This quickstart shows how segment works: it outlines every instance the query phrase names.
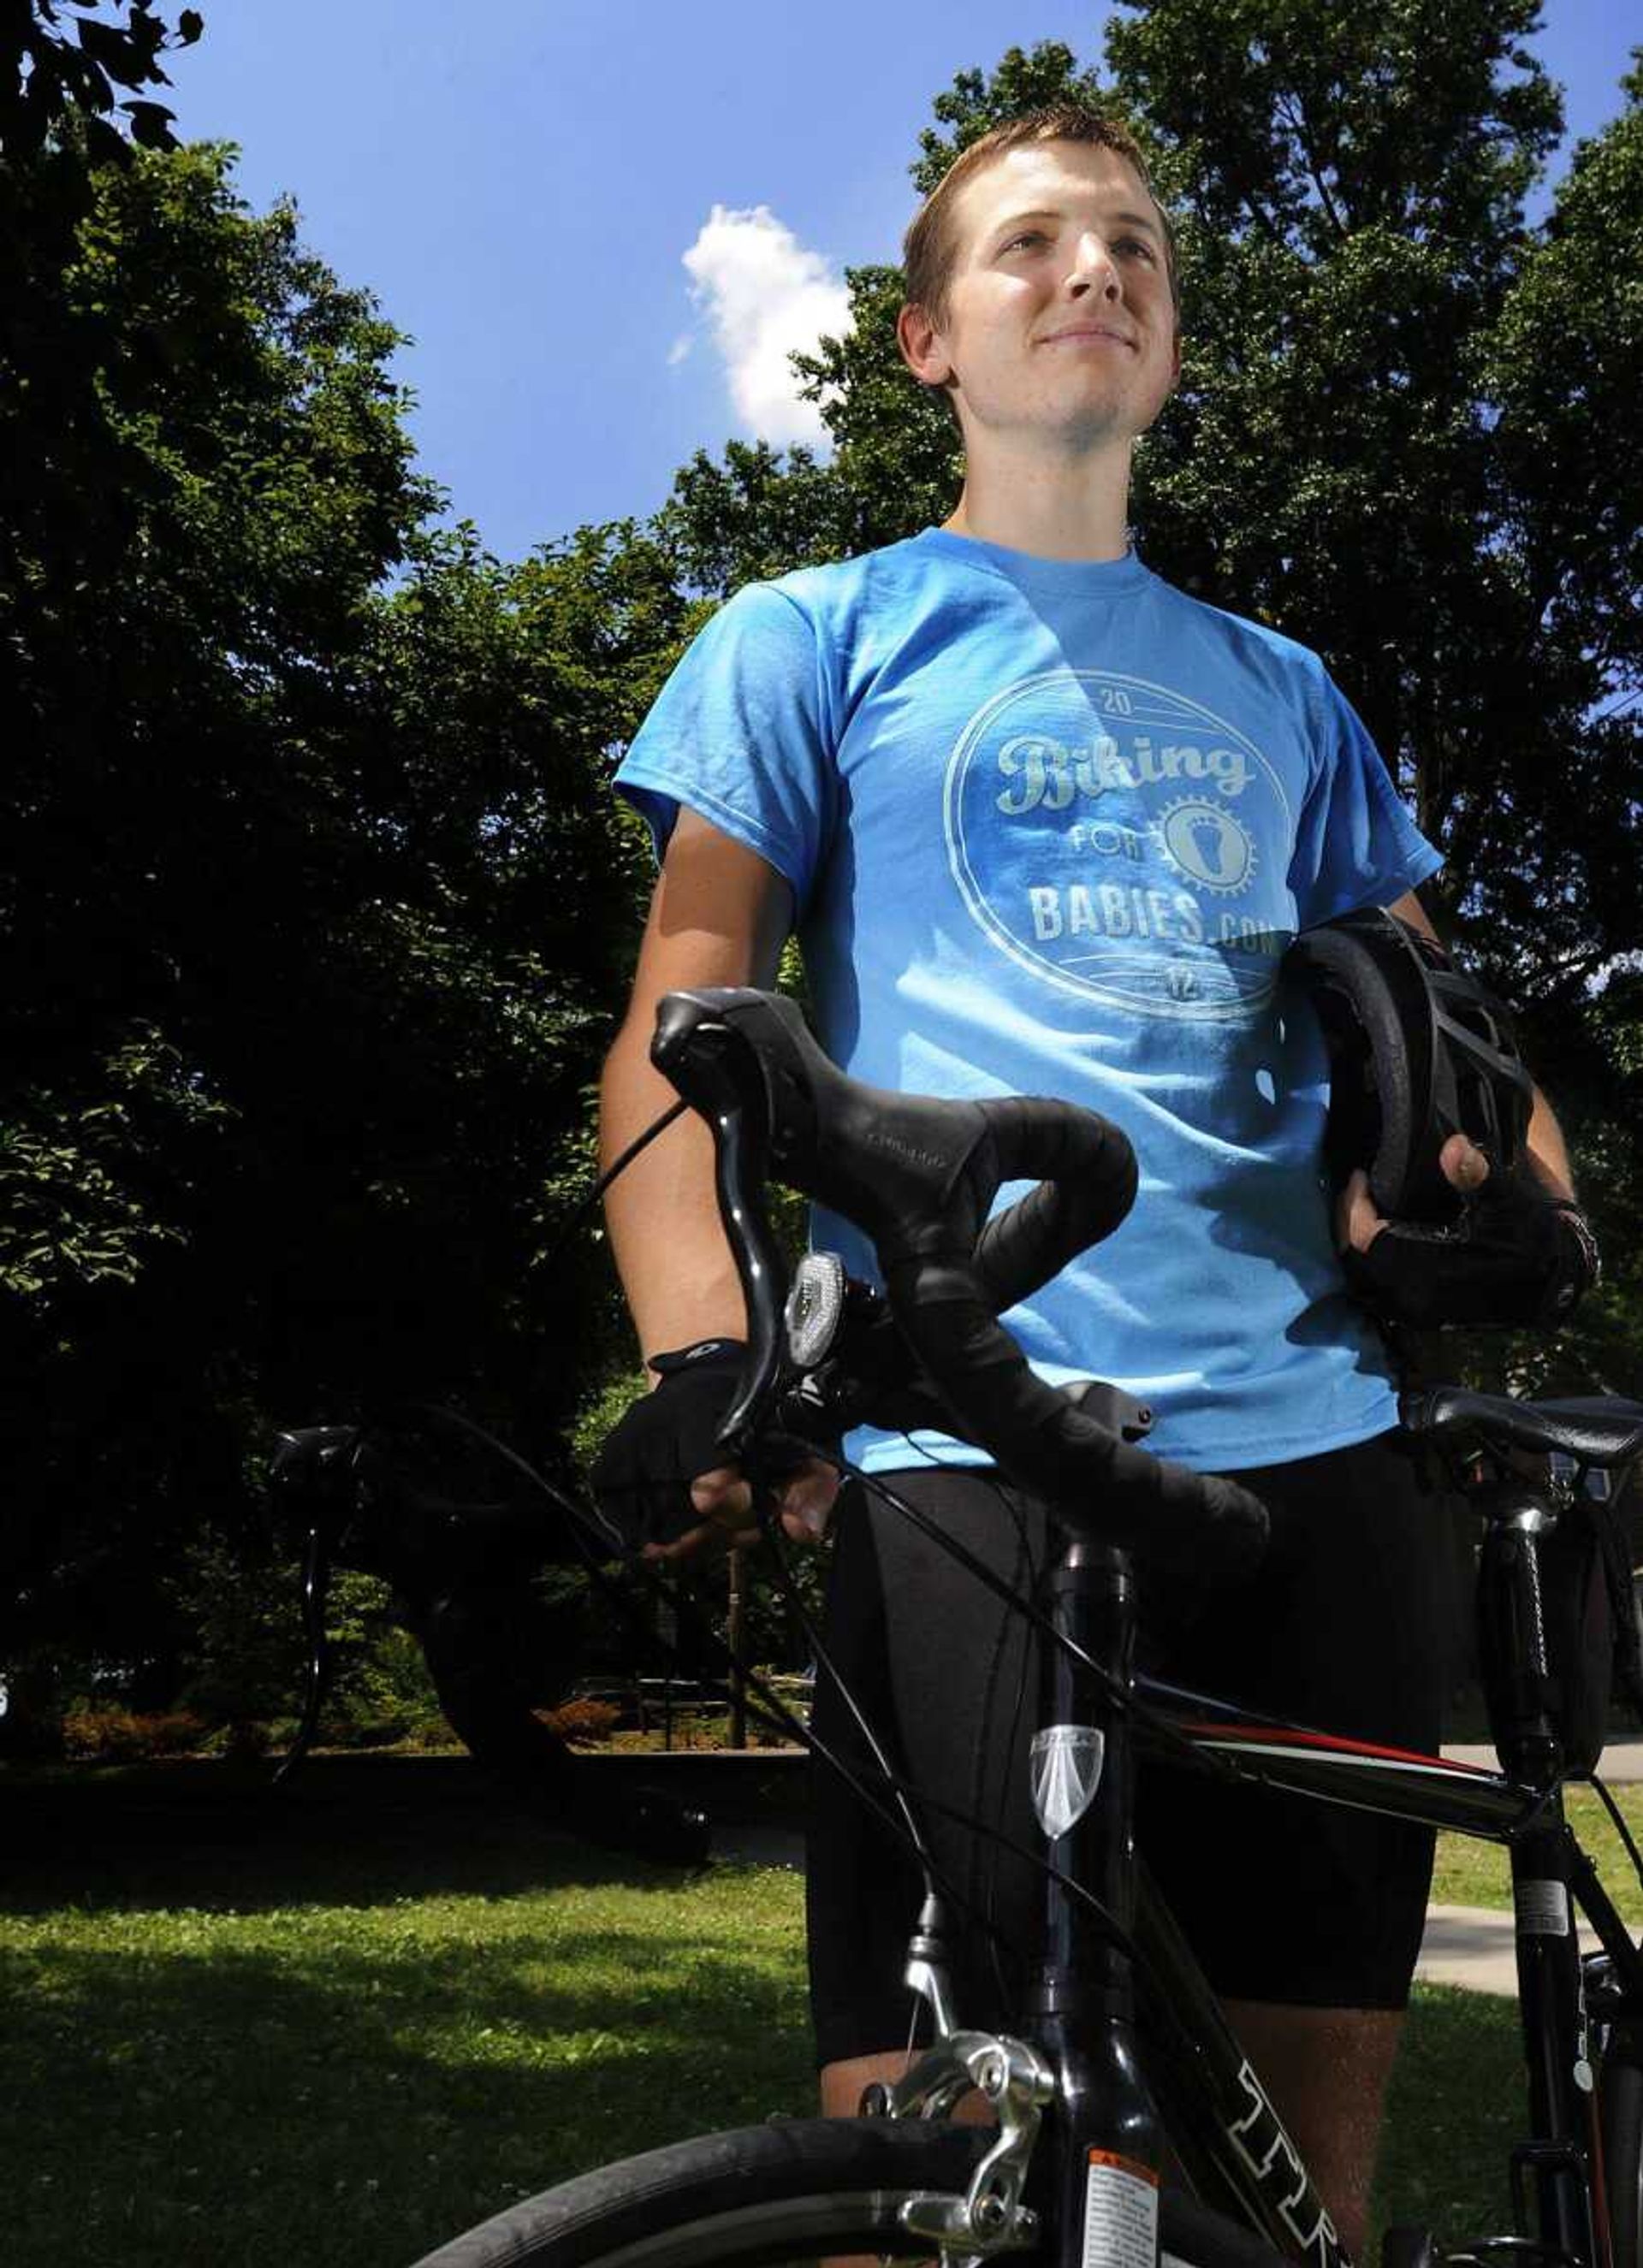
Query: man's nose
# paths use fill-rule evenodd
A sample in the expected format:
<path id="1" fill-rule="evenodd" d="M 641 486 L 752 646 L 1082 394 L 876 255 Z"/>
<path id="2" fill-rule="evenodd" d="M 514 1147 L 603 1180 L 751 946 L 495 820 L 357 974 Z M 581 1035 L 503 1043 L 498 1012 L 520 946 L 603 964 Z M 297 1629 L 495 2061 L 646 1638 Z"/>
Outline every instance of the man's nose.
<path id="1" fill-rule="evenodd" d="M 1096 231 L 1083 232 L 1077 242 L 1073 268 L 1069 282 L 1075 290 L 1092 288 L 1112 296 L 1116 296 L 1120 287 L 1117 269 L 1103 238 Z"/>

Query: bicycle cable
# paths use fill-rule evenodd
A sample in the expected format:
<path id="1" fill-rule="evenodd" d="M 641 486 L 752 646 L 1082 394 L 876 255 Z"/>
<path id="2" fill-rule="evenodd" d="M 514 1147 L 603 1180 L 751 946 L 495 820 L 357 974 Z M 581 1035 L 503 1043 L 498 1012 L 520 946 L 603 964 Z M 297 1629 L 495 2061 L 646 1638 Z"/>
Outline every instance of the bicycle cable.
<path id="1" fill-rule="evenodd" d="M 668 1577 L 657 1577 L 675 1609 L 731 1665 L 756 1697 L 755 1718 L 788 1735 L 834 1771 L 869 1811 L 930 1870 L 942 1896 L 981 1928 L 989 1942 L 1017 1951 L 989 1916 L 932 1864 L 916 1833 L 836 1752 L 795 1714 L 759 1674 L 740 1662 L 684 1587 Z M 880 1756 L 878 1766 L 895 1795 L 953 1820 L 1057 1885 L 1091 1912 L 1119 1948 L 1137 1962 L 1143 1959 L 1129 1931 L 1088 1887 L 1066 1874 L 1044 1855 L 965 1809 L 917 1787 L 895 1772 Z M 568 1519 L 572 1540 L 594 1585 L 651 1646 L 676 1655 L 677 1649 L 660 1638 L 623 1587 L 608 1575 L 585 1532 L 592 1521 L 571 1498 L 466 1413 L 446 1410 L 443 1414 L 509 1463 Z M 1036 1610 L 1028 1607 L 967 1550 L 885 1486 L 878 1476 L 866 1474 L 842 1458 L 835 1460 L 842 1475 L 858 1479 L 958 1559 L 1047 1636 L 1065 1645 L 1075 1659 L 1114 1687 L 1143 1721 L 1158 1713 L 1133 1702 L 1085 1651 Z M 813 1623 L 794 1583 L 788 1597 L 808 1640 L 816 1641 Z M 1265 1784 L 1265 1774 L 1227 1765 L 1230 1777 Z M 1196 1764 L 1201 1754 L 1161 1720 Z M 731 1691 L 723 1680 L 711 1675 L 707 1682 L 728 1700 Z"/>
<path id="2" fill-rule="evenodd" d="M 927 1898 L 934 1894 L 932 1858 L 918 1823 L 898 1777 L 868 1719 L 839 1672 L 804 1603 L 791 1562 L 787 1540 L 782 1531 L 779 1516 L 770 1513 L 763 1525 L 789 1608 L 796 1616 L 815 1661 L 833 1682 L 902 1815 L 907 1837 L 919 1864 Z"/>
<path id="3" fill-rule="evenodd" d="M 1588 1775 L 1589 1784 L 1595 1788 L 1628 1856 L 1639 1881 L 1643 1883 L 1643 1857 L 1622 1812 L 1606 1783 L 1595 1771 Z"/>
<path id="4" fill-rule="evenodd" d="M 840 1459 L 836 1461 L 841 1472 L 857 1479 L 1026 1620 L 1040 1636 L 1051 1641 L 1094 1676 L 1108 1703 L 1145 1727 L 1173 1751 L 1178 1761 L 1225 1781 L 1266 1786 L 1266 1772 L 1217 1753 L 1206 1753 L 1175 1727 L 1171 1718 L 1138 1697 L 1035 1605 L 1021 1598 L 982 1560 L 936 1523 L 888 1487 L 881 1476 L 869 1474 Z"/>
<path id="5" fill-rule="evenodd" d="M 575 1205 L 565 1226 L 566 1231 L 583 1210 L 599 1201 L 615 1182 L 654 1140 L 692 1106 L 682 1097 L 658 1116 L 623 1152 Z M 544 1256 L 542 1265 L 556 1256 L 556 1244 Z"/>
<path id="6" fill-rule="evenodd" d="M 574 1197 L 556 1232 L 533 1266 L 536 1271 L 549 1270 L 558 1261 L 584 1214 L 598 1204 L 612 1185 L 662 1133 L 693 1107 L 682 1096 L 656 1116 L 579 1197 Z"/>
<path id="7" fill-rule="evenodd" d="M 922 1867 L 929 1862 L 916 1836 L 909 1836 L 906 1825 L 836 1752 L 796 1716 L 758 1674 L 741 1664 L 682 1587 L 662 1579 L 676 1610 L 682 1608 L 697 1633 L 707 1636 L 718 1654 L 726 1656 L 763 1705 L 754 1712 L 819 1756 L 897 1838 L 907 1843 Z M 458 1411 L 446 1412 L 461 1428 L 499 1454 L 562 1512 L 571 1515 L 573 1537 L 594 1583 L 651 1644 L 674 1653 L 639 1613 L 628 1594 L 592 1556 L 574 1501 L 480 1424 Z M 1065 1888 L 1088 1908 L 1127 1952 L 1135 1953 L 1128 1933 L 1093 1891 L 1065 1875 L 1043 1856 L 965 1811 L 911 1786 L 880 1759 L 888 1785 L 900 1794 L 955 1820 Z M 964 1894 L 932 1867 L 939 1891 L 991 1936 L 994 1933 L 987 1916 Z M 814 1639 L 814 1627 L 795 1586 L 790 1598 L 807 1639 Z M 841 1470 L 873 1487 L 875 1480 L 840 1460 Z M 709 1680 L 729 1697 L 720 1679 Z M 1090 1659 L 1075 1646 L 1079 1660 Z"/>
<path id="8" fill-rule="evenodd" d="M 993 1494 L 1015 1525 L 1026 1578 L 1024 1589 L 1035 1602 L 1041 1598 L 1041 1572 L 1035 1562 L 1026 1513 L 1010 1491 L 996 1476 L 989 1482 Z M 1007 1756 L 1016 1752 L 1026 1701 L 1031 1650 L 1025 1646 L 1021 1646 L 1005 1749 Z M 998 1892 L 998 1852 L 994 1848 L 987 1878 L 987 1911 L 990 1918 L 994 1917 Z M 995 1960 L 995 1980 L 1002 1992 L 1008 1989 Z M 998 1645 L 1002 1650 L 1007 1621 L 1000 1624 Z"/>
<path id="9" fill-rule="evenodd" d="M 871 1749 L 876 1766 L 897 1803 L 904 1826 L 900 1826 L 882 1805 L 874 1806 L 881 1821 L 898 1830 L 917 1860 L 929 1889 L 935 1867 L 912 1807 L 922 1803 L 980 1835 L 998 1851 L 1006 1852 L 1078 1895 L 1127 1951 L 1134 1952 L 1127 1933 L 1102 1902 L 1085 1886 L 1072 1881 L 1040 1853 L 986 1822 L 976 1812 L 935 1797 L 915 1785 L 891 1766 L 866 1715 L 829 1655 L 793 1575 L 789 1546 L 776 1519 L 765 1526 L 785 1599 L 815 1656 L 830 1678 Z M 991 1896 L 984 1910 L 938 1877 L 939 1887 L 965 1910 L 985 1933 L 995 1962 L 1000 1947 L 1010 1953 L 1017 1950 L 995 1918 Z M 801 1736 L 835 1770 L 837 1761 L 806 1727 Z M 870 1484 L 873 1477 L 845 1465 L 846 1473 Z M 860 1783 L 851 1779 L 851 1791 L 861 1796 Z M 991 1484 L 1002 1497 L 1003 1484 L 994 1480 Z M 1025 1664 L 1018 1692 L 1025 1689 Z M 1005 1586 L 1006 1599 L 1014 1598 Z"/>
<path id="10" fill-rule="evenodd" d="M 814 1753 L 844 1781 L 861 1803 L 910 1848 L 943 1896 L 985 1928 L 987 1920 L 933 1864 L 919 1839 L 860 1777 L 790 1708 L 757 1673 L 740 1661 L 682 1583 L 655 1572 L 652 1578 L 696 1638 L 705 1638 L 716 1654 L 724 1657 L 756 1697 L 752 1712 L 758 1720 Z M 458 1411 L 445 1411 L 459 1426 L 503 1457 L 569 1519 L 571 1536 L 589 1578 L 622 1618 L 650 1645 L 678 1660 L 678 1647 L 662 1638 L 622 1584 L 612 1579 L 585 1532 L 592 1521 L 573 1499 L 478 1423 Z M 706 1681 L 727 1703 L 732 1697 L 730 1685 L 711 1674 Z M 899 1793 L 901 1784 L 880 1755 L 878 1758 L 888 1786 Z M 808 1638 L 811 1634 L 800 1600 L 799 1618 Z"/>
<path id="11" fill-rule="evenodd" d="M 1062 1872 L 1047 1858 L 961 1805 L 953 1804 L 918 1787 L 888 1765 L 874 1742 L 875 1756 L 890 1786 L 903 1800 L 927 1808 L 954 1820 L 1072 1893 L 1094 1914 L 1116 1941 L 1131 1958 L 1139 1958 L 1129 1933 L 1095 1894 Z M 819 1636 L 792 1580 L 783 1546 L 776 1554 L 789 1601 L 810 1644 L 820 1646 Z M 1015 1950 L 986 1913 L 978 1911 L 968 1897 L 960 1896 L 957 1901 L 992 1939 Z M 900 1824 L 881 1805 L 877 1807 L 880 1817 L 906 1837 Z M 873 1476 L 846 1468 L 854 1476 L 871 1486 Z M 861 1721 L 858 1705 L 851 1699 L 851 1712 Z M 829 1666 L 829 1674 L 838 1685 L 837 1671 Z M 835 1761 L 819 1748 L 825 1762 Z"/>
<path id="12" fill-rule="evenodd" d="M 988 1488 L 1015 1528 L 1019 1551 L 1018 1568 L 1024 1570 L 1024 1579 L 1013 1586 L 1015 1596 L 1040 1597 L 1040 1580 L 1024 1507 L 993 1468 L 968 1468 L 976 1481 Z M 1012 1997 L 998 1950 L 1004 1936 L 997 1919 L 999 1887 L 998 1847 L 990 1845 L 983 1892 L 995 1984 L 1003 2004 Z M 1031 1662 L 1030 1648 L 1021 1646 L 1003 1755 L 1015 1756 Z M 972 1782 L 971 1797 L 979 1814 L 983 1803 L 979 1780 L 988 1756 L 998 1752 L 991 1736 L 991 1702 L 983 1708 L 984 1736 L 976 1742 L 976 1780 Z M 931 1448 L 904 1430 L 901 1437 L 922 1462 L 918 1470 L 937 1472 L 951 1469 Z M 999 1619 L 989 1683 L 996 1677 L 1013 1620 L 1007 1613 Z"/>

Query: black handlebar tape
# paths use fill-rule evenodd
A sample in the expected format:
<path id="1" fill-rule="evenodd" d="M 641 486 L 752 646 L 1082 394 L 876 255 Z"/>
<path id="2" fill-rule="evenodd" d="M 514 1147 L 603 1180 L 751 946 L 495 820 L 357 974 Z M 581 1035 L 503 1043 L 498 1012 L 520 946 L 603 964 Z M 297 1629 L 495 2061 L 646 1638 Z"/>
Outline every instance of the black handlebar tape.
<path id="1" fill-rule="evenodd" d="M 991 1226 L 987 1281 L 1019 1299 L 1119 1224 L 1133 1202 L 1138 1181 L 1133 1152 L 1121 1130 L 1094 1113 L 1052 1101 L 1009 1098 L 977 1102 L 903 1095 L 850 1079 L 821 1051 L 792 1001 L 752 990 L 705 990 L 667 996 L 660 1005 L 652 1058 L 701 1109 L 701 1060 L 711 1054 L 716 1065 L 711 1107 L 732 1089 L 744 1103 L 749 1086 L 764 1095 L 763 1127 L 771 1162 L 787 1180 L 857 1223 L 874 1240 L 900 1230 L 928 1249 L 961 1246 L 966 1262 L 976 1250 L 992 1197 L 1006 1180 L 1060 1176 L 1061 1189 L 1030 1192 Z"/>
<path id="2" fill-rule="evenodd" d="M 858 1223 L 876 1243 L 900 1234 L 969 1265 L 980 1240 L 983 1297 L 996 1307 L 1013 1304 L 1116 1226 L 1131 1207 L 1138 1178 L 1130 1143 L 1109 1121 L 1065 1104 L 1005 1097 L 981 1103 L 904 1096 L 849 1079 L 822 1052 L 792 1001 L 750 989 L 708 989 L 667 995 L 659 1005 L 651 1057 L 715 1132 L 718 1205 L 747 1300 L 748 1358 L 718 1439 L 728 1458 L 739 1454 L 750 1415 L 767 1395 L 780 1358 L 779 1269 L 768 1223 L 755 1197 L 768 1159 L 785 1178 Z M 1055 1175 L 1060 1185 L 1035 1189 L 991 1224 L 986 1213 L 1002 1182 Z"/>
<path id="3" fill-rule="evenodd" d="M 1065 1515 L 1080 1499 L 1099 1498 L 1101 1533 L 1200 1570 L 1253 1564 L 1265 1539 L 1265 1509 L 1235 1484 L 1212 1481 L 1129 1447 L 1035 1377 L 992 1310 L 1023 1296 L 1122 1221 L 1137 1192 L 1137 1167 L 1128 1138 L 1098 1114 L 1044 1100 L 943 1101 L 876 1089 L 846 1077 L 819 1049 L 791 1000 L 751 990 L 707 990 L 667 996 L 659 1006 L 652 1059 L 715 1125 L 760 1148 L 789 1182 L 855 1221 L 875 1242 L 895 1319 L 964 1432 Z M 749 1299 L 749 1365 L 720 1439 L 729 1451 L 779 1359 L 779 1327 L 755 1263 L 742 1271 Z M 1059 1186 L 1031 1192 L 988 1228 L 987 1210 L 1002 1182 L 1049 1175 Z M 746 1130 L 756 1098 L 763 1101 L 755 1135 Z M 736 1230 L 727 1210 L 725 1223 L 742 1267 Z"/>
<path id="4" fill-rule="evenodd" d="M 1233 1481 L 1197 1472 L 1124 1441 L 1034 1374 L 1018 1346 L 985 1307 L 970 1268 L 915 1253 L 895 1256 L 880 1247 L 891 1305 L 909 1344 L 962 1418 L 962 1430 L 1025 1485 L 1052 1501 L 1062 1523 L 1133 1550 L 1153 1566 L 1197 1576 L 1252 1572 L 1264 1551 L 1270 1521 L 1261 1500 Z"/>
<path id="5" fill-rule="evenodd" d="M 1054 1278 L 1071 1260 L 1112 1233 L 1131 1209 L 1139 1175 L 1131 1145 L 1110 1123 L 1089 1112 L 1069 1116 L 1070 1107 L 1036 1098 L 1009 1098 L 979 1104 L 992 1135 L 1003 1180 L 1040 1176 L 1040 1185 L 984 1225 L 972 1261 L 985 1305 L 1000 1314 Z"/>

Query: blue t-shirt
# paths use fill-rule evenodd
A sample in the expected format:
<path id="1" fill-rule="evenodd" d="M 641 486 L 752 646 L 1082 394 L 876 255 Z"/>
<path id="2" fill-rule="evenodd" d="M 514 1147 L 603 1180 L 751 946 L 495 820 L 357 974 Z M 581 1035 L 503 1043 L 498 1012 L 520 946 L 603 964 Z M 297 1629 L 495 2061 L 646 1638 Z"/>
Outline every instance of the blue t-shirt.
<path id="1" fill-rule="evenodd" d="M 1140 1196 L 1119 1230 L 1005 1318 L 1041 1376 L 1109 1378 L 1145 1399 L 1158 1414 L 1149 1446 L 1205 1470 L 1247 1469 L 1368 1439 L 1396 1421 L 1381 1337 L 1344 1293 L 1320 1162 L 1328 1074 L 1315 1016 L 1277 981 L 1280 957 L 1297 930 L 1402 895 L 1441 863 L 1414 827 L 1361 723 L 1313 653 L 1270 630 L 1186 597 L 1130 556 L 1115 562 L 1061 563 L 930 529 L 876 553 L 741 589 L 700 632 L 654 705 L 616 775 L 663 847 L 681 803 L 765 858 L 792 886 L 820 1041 L 846 1071 L 888 1088 L 947 1096 L 1054 1094 L 1101 1109 L 1129 1133 L 1141 1165 Z M 853 1447 L 871 1470 L 976 1455 L 931 1437 L 858 1436 Z M 817 1211 L 813 1238 L 871 1274 L 871 1251 L 854 1227 Z"/>

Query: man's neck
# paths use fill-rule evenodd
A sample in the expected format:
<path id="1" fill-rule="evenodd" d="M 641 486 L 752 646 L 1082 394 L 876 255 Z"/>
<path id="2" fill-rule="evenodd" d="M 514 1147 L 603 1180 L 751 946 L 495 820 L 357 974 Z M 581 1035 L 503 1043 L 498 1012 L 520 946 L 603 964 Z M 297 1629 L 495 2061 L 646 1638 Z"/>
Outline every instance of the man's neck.
<path id="1" fill-rule="evenodd" d="M 1126 445 L 1121 452 L 1105 452 L 1095 460 L 1069 463 L 1065 458 L 1014 458 L 992 455 L 979 464 L 972 453 L 959 504 L 944 526 L 948 532 L 1050 560 L 1093 561 L 1120 559 L 1128 550 L 1130 450 Z"/>

